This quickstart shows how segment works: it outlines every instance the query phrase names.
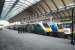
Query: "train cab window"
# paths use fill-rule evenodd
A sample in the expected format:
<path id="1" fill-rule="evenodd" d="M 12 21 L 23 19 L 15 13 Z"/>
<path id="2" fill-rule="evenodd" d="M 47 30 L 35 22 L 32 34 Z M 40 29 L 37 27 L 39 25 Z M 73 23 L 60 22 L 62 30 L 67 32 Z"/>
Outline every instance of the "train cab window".
<path id="1" fill-rule="evenodd" d="M 65 23 L 62 25 L 66 28 L 71 28 L 71 23 Z"/>
<path id="2" fill-rule="evenodd" d="M 47 23 L 43 23 L 43 24 L 45 27 L 49 27 Z"/>
<path id="3" fill-rule="evenodd" d="M 37 27 L 42 27 L 38 24 L 36 24 Z"/>
<path id="4" fill-rule="evenodd" d="M 61 29 L 63 28 L 63 25 L 61 24 L 57 24 L 58 28 Z"/>

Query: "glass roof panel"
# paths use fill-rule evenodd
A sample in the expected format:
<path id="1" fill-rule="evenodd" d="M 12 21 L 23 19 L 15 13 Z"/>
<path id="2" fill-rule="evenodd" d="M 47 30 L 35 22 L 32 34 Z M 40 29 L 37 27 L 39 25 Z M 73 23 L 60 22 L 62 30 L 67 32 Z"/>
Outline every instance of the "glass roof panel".
<path id="1" fill-rule="evenodd" d="M 35 2 L 35 1 L 38 2 L 41 0 L 26 0 L 28 1 Z"/>
<path id="2" fill-rule="evenodd" d="M 5 0 L 4 6 L 1 14 L 1 17 L 4 18 L 4 17 L 12 6 L 16 0 Z"/>
<path id="3" fill-rule="evenodd" d="M 64 0 L 64 1 L 66 5 L 66 6 L 70 6 L 74 5 L 74 0 Z"/>
<path id="4" fill-rule="evenodd" d="M 47 0 L 47 2 L 49 5 L 52 11 L 53 10 L 57 10 L 51 0 Z"/>
<path id="5" fill-rule="evenodd" d="M 30 2 L 20 0 L 21 3 L 20 2 L 19 4 L 22 4 L 22 3 L 25 4 L 31 5 L 31 3 L 28 3 Z"/>
<path id="6" fill-rule="evenodd" d="M 16 6 L 25 7 L 31 6 L 25 3 L 18 2 Z"/>
<path id="7" fill-rule="evenodd" d="M 9 14 L 10 15 L 7 15 L 8 18 L 7 19 L 12 17 L 18 14 L 28 7 L 32 5 L 33 4 L 34 4 L 34 2 L 33 2 L 34 0 L 30 0 L 32 1 L 28 0 L 20 0 L 16 5 L 11 11 Z M 35 0 L 35 3 L 37 2 L 41 0 Z M 14 12 L 14 13 L 13 14 L 13 12 Z"/>
<path id="8" fill-rule="evenodd" d="M 54 0 L 55 3 L 58 8 L 59 9 L 64 8 L 64 6 L 62 2 L 60 1 L 62 0 Z"/>
<path id="9" fill-rule="evenodd" d="M 7 1 L 16 1 L 14 0 L 4 0 Z"/>
<path id="10" fill-rule="evenodd" d="M 38 1 L 33 0 L 26 0 L 29 2 L 34 4 Z"/>
<path id="11" fill-rule="evenodd" d="M 26 8 L 27 6 L 28 8 L 28 6 L 22 3 L 18 2 L 17 4 L 10 13 L 7 17 L 11 16 L 15 16 L 16 15 Z M 13 12 L 14 12 L 14 13 L 13 14 Z"/>
<path id="12" fill-rule="evenodd" d="M 49 7 L 50 9 L 49 5 L 46 5 L 43 1 L 42 3 L 40 3 L 47 12 L 50 12 L 50 10 Z"/>
<path id="13" fill-rule="evenodd" d="M 34 4 L 38 2 L 39 1 L 41 0 L 25 0 L 27 1 L 23 0 L 20 0 L 20 2 L 28 4 Z"/>
<path id="14" fill-rule="evenodd" d="M 40 12 L 43 13 L 44 13 L 44 9 L 40 6 L 39 7 L 39 3 L 37 6 Z"/>
<path id="15" fill-rule="evenodd" d="M 10 17 L 11 15 L 11 17 L 18 14 L 19 13 L 27 7 L 24 8 L 23 5 L 21 8 L 20 6 L 18 7 L 15 6 L 13 10 L 11 11 L 7 17 Z M 13 12 L 14 12 L 14 13 L 13 14 Z"/>
<path id="16" fill-rule="evenodd" d="M 41 13 L 38 11 L 39 10 L 34 7 L 36 6 L 32 6 L 33 10 L 37 11 L 38 15 L 39 14 Z"/>

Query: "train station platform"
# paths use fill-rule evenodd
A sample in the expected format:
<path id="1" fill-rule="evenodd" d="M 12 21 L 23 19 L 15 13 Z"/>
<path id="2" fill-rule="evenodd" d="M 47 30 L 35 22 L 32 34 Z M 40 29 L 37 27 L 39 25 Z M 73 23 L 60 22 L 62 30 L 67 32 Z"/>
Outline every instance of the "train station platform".
<path id="1" fill-rule="evenodd" d="M 18 32 L 13 30 L 3 29 L 4 30 L 0 30 L 0 50 L 75 50 L 75 46 L 74 46 L 70 44 L 70 40 L 66 39 L 58 38 L 46 36 L 40 35 L 35 34 L 31 33 L 18 34 Z"/>

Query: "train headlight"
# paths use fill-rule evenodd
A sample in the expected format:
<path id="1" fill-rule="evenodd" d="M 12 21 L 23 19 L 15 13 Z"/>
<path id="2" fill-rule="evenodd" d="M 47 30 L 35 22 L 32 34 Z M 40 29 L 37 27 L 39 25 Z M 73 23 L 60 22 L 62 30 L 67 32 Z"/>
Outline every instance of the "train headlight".
<path id="1" fill-rule="evenodd" d="M 48 28 L 45 28 L 45 32 L 52 32 L 52 29 Z"/>

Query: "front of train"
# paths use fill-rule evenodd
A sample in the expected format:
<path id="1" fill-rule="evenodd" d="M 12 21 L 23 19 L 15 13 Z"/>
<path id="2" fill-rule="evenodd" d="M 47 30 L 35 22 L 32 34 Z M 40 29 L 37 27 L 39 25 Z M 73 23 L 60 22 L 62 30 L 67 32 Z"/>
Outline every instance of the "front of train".
<path id="1" fill-rule="evenodd" d="M 54 22 L 48 22 L 48 24 L 52 30 L 52 34 L 55 35 L 62 37 L 64 34 L 64 29 L 62 24 Z"/>
<path id="2" fill-rule="evenodd" d="M 64 33 L 64 29 L 63 24 L 59 23 L 57 25 L 58 29 L 58 33 Z"/>
<path id="3" fill-rule="evenodd" d="M 44 31 L 44 32 L 48 33 L 52 32 L 52 29 L 47 25 L 49 24 L 41 22 L 40 24 Z"/>
<path id="4" fill-rule="evenodd" d="M 48 25 L 47 23 L 43 23 L 44 28 L 45 27 L 44 31 L 48 33 L 52 32 L 52 30 Z"/>

